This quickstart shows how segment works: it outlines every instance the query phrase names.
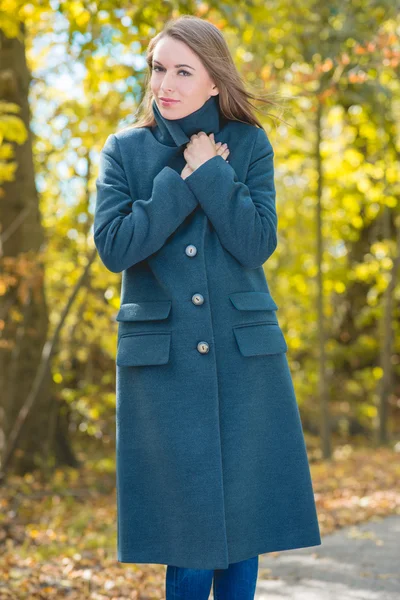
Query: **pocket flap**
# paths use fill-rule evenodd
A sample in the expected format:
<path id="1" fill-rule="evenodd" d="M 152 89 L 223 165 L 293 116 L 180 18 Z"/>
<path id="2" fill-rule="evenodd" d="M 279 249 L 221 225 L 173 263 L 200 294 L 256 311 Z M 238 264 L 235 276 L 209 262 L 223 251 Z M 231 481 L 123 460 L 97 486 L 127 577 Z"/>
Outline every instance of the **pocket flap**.
<path id="1" fill-rule="evenodd" d="M 282 331 L 279 325 L 271 323 L 259 323 L 255 324 L 233 327 L 234 334 L 240 351 L 243 356 L 250 356 L 274 354 L 283 353 L 287 351 L 288 347 Z"/>
<path id="2" fill-rule="evenodd" d="M 126 303 L 122 304 L 116 316 L 116 321 L 131 321 L 150 320 L 165 319 L 169 314 L 172 302 L 171 300 L 166 300 L 164 301 L 142 301 L 134 303 Z"/>
<path id="3" fill-rule="evenodd" d="M 164 333 L 152 333 L 130 334 L 121 336 L 119 340 L 116 359 L 117 366 L 137 366 L 166 364 L 169 359 L 171 337 L 171 333 L 166 332 Z"/>
<path id="4" fill-rule="evenodd" d="M 247 291 L 243 292 L 238 292 L 230 294 L 229 297 L 233 305 L 240 310 L 278 310 L 278 307 L 269 292 L 255 291 Z"/>

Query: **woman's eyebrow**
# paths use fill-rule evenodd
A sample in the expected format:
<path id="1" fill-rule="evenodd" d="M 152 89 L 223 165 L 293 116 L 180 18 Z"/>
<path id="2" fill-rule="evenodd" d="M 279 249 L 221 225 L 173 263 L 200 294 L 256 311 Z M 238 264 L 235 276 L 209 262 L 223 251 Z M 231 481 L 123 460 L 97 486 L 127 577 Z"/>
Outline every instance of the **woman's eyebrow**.
<path id="1" fill-rule="evenodd" d="M 194 68 L 189 65 L 185 64 L 177 64 L 176 63 L 175 68 L 186 67 L 190 68 L 191 69 L 195 70 Z M 163 66 L 162 63 L 156 60 L 153 60 L 153 62 L 158 64 L 162 66 Z"/>

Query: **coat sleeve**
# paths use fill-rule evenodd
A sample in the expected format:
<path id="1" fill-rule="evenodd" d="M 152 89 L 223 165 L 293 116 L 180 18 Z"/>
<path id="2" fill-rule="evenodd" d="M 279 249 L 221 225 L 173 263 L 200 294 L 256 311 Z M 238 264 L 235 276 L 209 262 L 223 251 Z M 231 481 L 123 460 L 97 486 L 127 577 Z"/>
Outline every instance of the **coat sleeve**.
<path id="1" fill-rule="evenodd" d="M 246 183 L 239 182 L 234 170 L 226 160 L 218 155 L 206 161 L 184 180 L 198 199 L 200 204 L 214 227 L 222 245 L 245 267 L 254 268 L 261 267 L 277 247 L 277 230 L 276 197 L 274 180 L 273 149 L 264 129 L 258 128 L 248 172 Z"/>
<path id="2" fill-rule="evenodd" d="M 118 273 L 145 259 L 162 247 L 167 239 L 198 205 L 198 201 L 186 184 L 183 178 L 173 169 L 167 166 L 162 169 L 153 180 L 152 196 L 148 199 L 132 199 L 124 170 L 117 138 L 112 133 L 107 139 L 100 154 L 99 174 L 96 183 L 97 192 L 94 219 L 94 242 L 103 263 L 110 271 Z"/>

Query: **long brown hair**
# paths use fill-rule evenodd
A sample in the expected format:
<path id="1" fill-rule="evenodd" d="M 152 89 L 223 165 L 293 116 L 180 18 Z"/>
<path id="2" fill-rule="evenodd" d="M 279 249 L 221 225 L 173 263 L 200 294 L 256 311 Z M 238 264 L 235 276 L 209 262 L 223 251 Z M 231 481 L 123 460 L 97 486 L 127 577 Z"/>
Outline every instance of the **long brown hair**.
<path id="1" fill-rule="evenodd" d="M 248 99 L 257 100 L 268 105 L 277 106 L 275 102 L 269 99 L 270 94 L 248 91 L 243 79 L 237 70 L 224 37 L 218 28 L 207 20 L 191 15 L 182 15 L 176 18 L 168 20 L 162 31 L 150 40 L 147 50 L 146 57 L 148 68 L 145 80 L 145 94 L 135 114 L 139 117 L 135 123 L 124 128 L 128 129 L 134 127 L 148 127 L 156 124 L 152 108 L 153 95 L 150 84 L 154 50 L 158 42 L 163 38 L 168 36 L 186 44 L 200 59 L 217 86 L 219 91 L 219 103 L 221 111 L 227 119 L 245 122 L 263 128 L 262 124 L 253 113 L 254 109 L 259 110 Z"/>

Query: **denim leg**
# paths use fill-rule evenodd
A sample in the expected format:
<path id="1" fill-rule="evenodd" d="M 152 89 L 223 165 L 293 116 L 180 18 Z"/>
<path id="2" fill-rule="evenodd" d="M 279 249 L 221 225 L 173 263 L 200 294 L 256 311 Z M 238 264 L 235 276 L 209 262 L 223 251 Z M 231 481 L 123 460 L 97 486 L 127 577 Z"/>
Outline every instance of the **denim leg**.
<path id="1" fill-rule="evenodd" d="M 166 600 L 209 600 L 214 570 L 193 569 L 167 565 L 165 585 L 166 587 Z"/>
<path id="2" fill-rule="evenodd" d="M 231 563 L 227 569 L 218 569 L 214 571 L 213 592 L 214 600 L 254 600 L 258 571 L 258 556 L 235 563 Z"/>

